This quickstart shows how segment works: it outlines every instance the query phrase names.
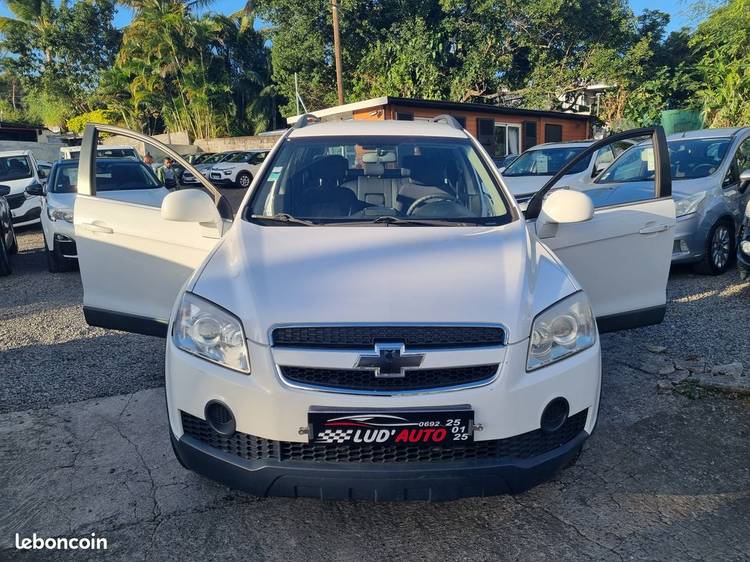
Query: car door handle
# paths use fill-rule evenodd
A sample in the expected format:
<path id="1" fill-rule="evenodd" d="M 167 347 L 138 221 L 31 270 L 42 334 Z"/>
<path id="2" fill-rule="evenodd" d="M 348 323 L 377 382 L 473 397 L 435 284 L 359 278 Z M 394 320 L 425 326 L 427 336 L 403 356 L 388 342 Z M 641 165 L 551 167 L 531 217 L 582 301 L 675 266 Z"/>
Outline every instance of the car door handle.
<path id="1" fill-rule="evenodd" d="M 82 224 L 83 228 L 91 232 L 94 232 L 107 234 L 111 234 L 114 232 L 112 228 L 95 221 L 91 222 L 83 222 Z"/>
<path id="2" fill-rule="evenodd" d="M 652 224 L 643 227 L 639 231 L 640 234 L 652 234 L 667 231 L 671 226 L 667 224 Z"/>

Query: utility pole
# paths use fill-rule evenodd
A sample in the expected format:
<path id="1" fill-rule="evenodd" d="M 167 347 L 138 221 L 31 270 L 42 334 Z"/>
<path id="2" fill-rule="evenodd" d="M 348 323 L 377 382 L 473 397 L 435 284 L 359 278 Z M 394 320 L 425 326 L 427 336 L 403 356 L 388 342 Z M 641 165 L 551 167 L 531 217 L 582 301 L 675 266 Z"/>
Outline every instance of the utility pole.
<path id="1" fill-rule="evenodd" d="M 333 28 L 334 42 L 334 51 L 336 71 L 338 100 L 340 105 L 344 105 L 344 98 L 342 78 L 341 56 L 340 45 L 339 25 L 338 18 L 338 9 L 337 0 L 331 0 Z"/>

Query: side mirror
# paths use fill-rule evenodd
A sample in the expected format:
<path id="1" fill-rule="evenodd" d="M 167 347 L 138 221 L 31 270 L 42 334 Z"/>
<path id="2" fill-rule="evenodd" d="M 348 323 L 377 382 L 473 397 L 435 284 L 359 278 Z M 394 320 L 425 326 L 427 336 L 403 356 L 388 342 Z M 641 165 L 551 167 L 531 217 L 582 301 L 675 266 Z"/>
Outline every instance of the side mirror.
<path id="1" fill-rule="evenodd" d="M 0 196 L 7 196 L 10 192 L 11 190 L 9 186 L 5 185 L 0 185 Z"/>
<path id="2" fill-rule="evenodd" d="M 502 166 L 498 168 L 498 172 L 501 174 L 503 173 L 506 168 L 505 166 Z"/>
<path id="3" fill-rule="evenodd" d="M 25 189 L 25 193 L 30 196 L 40 196 L 44 195 L 43 185 L 37 182 L 33 182 L 32 184 L 28 185 Z"/>
<path id="4" fill-rule="evenodd" d="M 558 224 L 574 223 L 588 221 L 594 216 L 594 206 L 590 197 L 584 193 L 565 189 L 558 189 L 551 192 L 543 202 L 540 214 L 536 223 L 537 237 L 542 238 L 549 238 L 555 235 Z"/>
<path id="5" fill-rule="evenodd" d="M 170 192 L 163 200 L 161 207 L 161 217 L 166 220 L 180 222 L 192 222 L 199 223 L 204 229 L 204 236 L 217 238 L 221 235 L 223 222 L 218 210 L 210 196 L 197 189 L 188 189 Z"/>
<path id="6" fill-rule="evenodd" d="M 740 174 L 739 181 L 740 179 L 739 188 L 739 192 L 744 193 L 750 185 L 750 169 L 746 169 Z"/>

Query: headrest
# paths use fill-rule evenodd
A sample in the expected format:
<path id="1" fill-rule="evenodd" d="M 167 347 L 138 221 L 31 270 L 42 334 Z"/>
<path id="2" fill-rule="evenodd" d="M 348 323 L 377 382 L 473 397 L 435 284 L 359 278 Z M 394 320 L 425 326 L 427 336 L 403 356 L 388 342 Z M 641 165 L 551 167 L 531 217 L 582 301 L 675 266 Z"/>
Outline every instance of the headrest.
<path id="1" fill-rule="evenodd" d="M 365 176 L 381 176 L 385 173 L 385 168 L 383 164 L 379 163 L 375 163 L 365 162 L 363 168 L 363 172 Z"/>
<path id="2" fill-rule="evenodd" d="M 445 184 L 445 165 L 438 160 L 422 156 L 409 155 L 403 158 L 403 166 L 409 169 L 412 183 L 439 187 Z"/>
<path id="3" fill-rule="evenodd" d="M 312 171 L 315 176 L 324 179 L 341 179 L 345 177 L 348 169 L 348 162 L 345 157 L 338 155 L 329 155 L 314 162 Z"/>

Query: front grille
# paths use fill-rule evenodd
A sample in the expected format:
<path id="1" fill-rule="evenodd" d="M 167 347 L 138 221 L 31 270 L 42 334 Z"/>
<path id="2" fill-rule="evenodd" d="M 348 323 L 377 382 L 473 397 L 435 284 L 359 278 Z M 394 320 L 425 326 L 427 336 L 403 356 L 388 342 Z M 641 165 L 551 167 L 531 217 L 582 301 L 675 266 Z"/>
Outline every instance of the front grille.
<path id="1" fill-rule="evenodd" d="M 284 378 L 291 382 L 320 387 L 366 391 L 402 391 L 443 388 L 484 381 L 493 377 L 498 369 L 499 364 L 429 369 L 407 369 L 403 378 L 376 378 L 374 370 L 313 368 L 282 366 L 281 371 Z"/>
<path id="2" fill-rule="evenodd" d="M 19 194 L 7 195 L 5 196 L 9 206 L 11 210 L 17 209 L 22 206 L 26 199 L 25 193 L 17 193 Z"/>
<path id="3" fill-rule="evenodd" d="M 306 327 L 286 327 L 273 329 L 272 344 L 277 347 L 320 348 L 337 349 L 358 349 L 371 348 L 377 343 L 403 342 L 405 347 L 427 349 L 476 347 L 504 345 L 505 340 L 504 330 L 498 327 L 482 326 L 310 326 Z"/>
<path id="4" fill-rule="evenodd" d="M 479 459 L 527 459 L 549 452 L 570 441 L 583 431 L 587 417 L 587 409 L 570 417 L 557 432 L 546 433 L 539 429 L 505 439 L 482 441 L 449 447 L 443 446 L 428 447 L 363 444 L 340 445 L 334 444 L 317 444 L 274 441 L 238 432 L 229 437 L 220 435 L 212 430 L 206 422 L 182 411 L 182 423 L 185 434 L 195 438 L 219 450 L 250 460 L 264 460 L 284 462 L 369 463 L 384 464 L 388 463 L 445 462 Z"/>

